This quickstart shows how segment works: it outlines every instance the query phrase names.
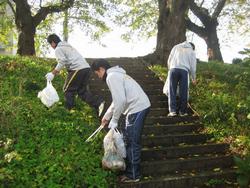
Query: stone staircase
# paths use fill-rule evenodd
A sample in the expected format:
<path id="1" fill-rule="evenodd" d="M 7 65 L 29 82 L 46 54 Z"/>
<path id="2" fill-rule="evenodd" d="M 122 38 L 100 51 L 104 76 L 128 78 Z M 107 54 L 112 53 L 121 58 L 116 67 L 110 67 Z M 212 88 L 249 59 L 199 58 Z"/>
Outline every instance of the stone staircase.
<path id="1" fill-rule="evenodd" d="M 211 135 L 202 133 L 203 126 L 199 120 L 199 117 L 194 115 L 190 109 L 190 115 L 186 117 L 176 117 L 168 118 L 167 98 L 162 92 L 163 82 L 158 79 L 143 63 L 141 59 L 121 58 L 108 59 L 111 65 L 118 65 L 124 68 L 130 76 L 134 78 L 142 87 L 149 97 L 152 105 L 151 110 L 146 120 L 142 138 L 143 147 L 142 152 L 142 159 L 141 168 L 143 176 L 142 180 L 138 183 L 126 184 L 117 183 L 117 188 L 177 188 L 208 187 L 238 187 L 230 182 L 236 182 L 236 175 L 234 165 L 233 156 L 228 152 L 229 146 L 223 143 L 213 143 Z M 111 98 L 107 86 L 93 75 L 90 87 L 92 92 L 104 96 L 106 101 L 110 104 Z"/>

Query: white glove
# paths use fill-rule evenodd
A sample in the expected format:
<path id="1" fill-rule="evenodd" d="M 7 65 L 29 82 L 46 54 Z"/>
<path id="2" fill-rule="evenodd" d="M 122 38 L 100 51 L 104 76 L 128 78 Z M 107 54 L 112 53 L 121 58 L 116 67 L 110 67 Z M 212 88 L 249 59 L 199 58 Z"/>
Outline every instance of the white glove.
<path id="1" fill-rule="evenodd" d="M 114 129 L 118 126 L 117 123 L 115 123 L 111 121 L 110 120 L 110 124 L 109 122 L 108 128 L 113 129 Z"/>
<path id="2" fill-rule="evenodd" d="M 48 81 L 52 81 L 53 80 L 55 75 L 51 72 L 50 72 L 45 75 L 45 76 Z"/>

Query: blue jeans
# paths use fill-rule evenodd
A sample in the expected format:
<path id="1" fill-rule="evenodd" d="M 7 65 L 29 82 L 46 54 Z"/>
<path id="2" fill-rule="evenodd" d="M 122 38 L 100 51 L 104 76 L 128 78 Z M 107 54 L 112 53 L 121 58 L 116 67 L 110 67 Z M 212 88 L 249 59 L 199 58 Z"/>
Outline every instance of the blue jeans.
<path id="1" fill-rule="evenodd" d="M 187 111 L 187 107 L 188 89 L 188 73 L 186 70 L 175 68 L 171 69 L 170 68 L 169 74 L 170 72 L 169 91 L 170 95 L 168 99 L 169 109 L 170 112 L 176 112 L 177 110 L 176 94 L 177 88 L 178 83 L 179 85 L 180 105 L 180 112 L 182 113 L 186 113 Z"/>
<path id="2" fill-rule="evenodd" d="M 126 150 L 127 154 L 126 161 L 126 166 L 125 175 L 130 178 L 132 179 L 136 179 L 141 177 L 140 167 L 141 155 L 141 137 L 145 119 L 148 113 L 150 108 L 141 111 L 133 114 L 128 115 L 126 118 L 126 125 L 125 129 L 126 143 Z"/>

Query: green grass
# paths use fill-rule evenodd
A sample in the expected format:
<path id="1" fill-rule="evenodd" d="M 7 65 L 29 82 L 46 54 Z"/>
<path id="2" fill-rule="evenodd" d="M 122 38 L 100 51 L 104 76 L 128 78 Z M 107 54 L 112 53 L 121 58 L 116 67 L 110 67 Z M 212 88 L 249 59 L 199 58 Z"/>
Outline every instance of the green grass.
<path id="1" fill-rule="evenodd" d="M 101 161 L 103 153 L 102 144 L 103 133 L 91 143 L 85 143 L 86 138 L 99 126 L 95 114 L 92 109 L 81 101 L 77 99 L 77 105 L 75 110 L 70 112 L 65 109 L 63 105 L 63 96 L 62 87 L 64 78 L 64 74 L 58 76 L 53 80 L 53 84 L 59 94 L 60 102 L 48 110 L 37 97 L 37 93 L 46 86 L 46 81 L 44 76 L 56 62 L 49 59 L 45 59 L 21 57 L 0 56 L 0 133 L 0 184 L 4 187 L 90 187 L 107 187 L 113 180 L 113 174 L 101 168 Z"/>

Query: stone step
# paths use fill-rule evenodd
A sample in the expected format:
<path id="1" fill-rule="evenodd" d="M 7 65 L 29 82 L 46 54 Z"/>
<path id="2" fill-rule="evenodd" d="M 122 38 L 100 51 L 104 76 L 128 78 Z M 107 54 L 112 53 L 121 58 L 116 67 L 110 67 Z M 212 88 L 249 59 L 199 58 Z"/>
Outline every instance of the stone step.
<path id="1" fill-rule="evenodd" d="M 217 172 L 211 171 L 202 171 L 194 173 L 193 172 L 180 174 L 164 175 L 166 176 L 157 177 L 153 178 L 147 177 L 136 183 L 120 183 L 118 182 L 117 184 L 119 188 L 194 188 L 203 187 L 203 188 L 207 187 L 206 184 L 209 180 L 220 181 L 224 180 L 226 181 L 218 186 L 221 188 L 233 188 L 237 187 L 233 184 L 226 184 L 229 182 L 236 182 L 236 173 L 234 169 L 227 168 Z"/>
<path id="2" fill-rule="evenodd" d="M 154 147 L 156 148 L 160 146 L 160 147 L 177 146 L 175 145 L 196 144 L 205 143 L 210 137 L 211 139 L 211 135 L 205 134 L 200 134 L 189 133 L 185 134 L 174 134 L 170 135 L 154 136 L 142 136 L 142 143 L 143 147 Z"/>
<path id="3" fill-rule="evenodd" d="M 146 125 L 163 124 L 176 124 L 181 123 L 194 122 L 200 119 L 199 118 L 198 116 L 190 116 L 182 117 L 178 116 L 174 117 L 160 116 L 154 117 L 156 116 L 150 116 L 150 115 L 146 118 L 145 123 Z"/>
<path id="4" fill-rule="evenodd" d="M 143 129 L 143 135 L 162 135 L 167 135 L 175 133 L 182 133 L 193 132 L 197 132 L 197 131 L 202 129 L 203 127 L 202 125 L 197 123 L 198 124 L 187 124 L 177 125 L 173 124 L 163 125 L 145 125 Z"/>
<path id="5" fill-rule="evenodd" d="M 172 174 L 176 172 L 187 171 L 191 171 L 189 170 L 196 171 L 209 169 L 220 168 L 225 168 L 230 167 L 234 165 L 234 161 L 232 156 L 230 155 L 226 156 L 224 155 L 222 156 L 217 156 L 199 157 L 184 159 L 183 158 L 179 159 L 171 159 L 159 161 L 142 162 L 141 165 L 142 172 L 143 176 L 158 176 L 166 174 Z"/>
<path id="6" fill-rule="evenodd" d="M 216 144 L 212 144 L 192 145 L 176 146 L 157 148 L 143 148 L 142 151 L 142 161 L 157 160 L 169 159 L 174 158 L 184 157 L 193 156 L 197 157 L 201 155 L 208 154 L 224 154 L 228 151 L 229 147 L 229 145 L 224 143 Z"/>

